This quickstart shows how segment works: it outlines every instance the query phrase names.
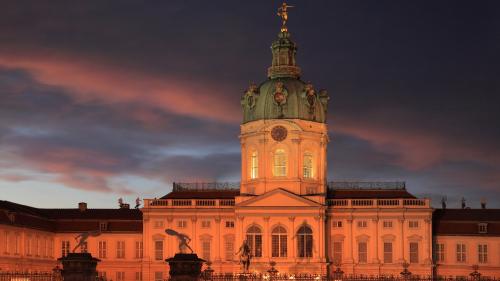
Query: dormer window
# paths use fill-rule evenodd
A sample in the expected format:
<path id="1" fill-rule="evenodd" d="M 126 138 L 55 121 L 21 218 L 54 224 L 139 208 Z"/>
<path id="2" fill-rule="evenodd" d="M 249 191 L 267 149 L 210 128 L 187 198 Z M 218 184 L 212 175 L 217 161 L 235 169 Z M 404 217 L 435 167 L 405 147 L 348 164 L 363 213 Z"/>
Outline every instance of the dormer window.
<path id="1" fill-rule="evenodd" d="M 108 223 L 106 222 L 100 222 L 99 227 L 100 231 L 107 231 L 108 227 Z"/>
<path id="2" fill-rule="evenodd" d="M 479 223 L 478 226 L 478 232 L 482 234 L 484 234 L 488 232 L 487 226 L 489 225 L 486 223 Z"/>

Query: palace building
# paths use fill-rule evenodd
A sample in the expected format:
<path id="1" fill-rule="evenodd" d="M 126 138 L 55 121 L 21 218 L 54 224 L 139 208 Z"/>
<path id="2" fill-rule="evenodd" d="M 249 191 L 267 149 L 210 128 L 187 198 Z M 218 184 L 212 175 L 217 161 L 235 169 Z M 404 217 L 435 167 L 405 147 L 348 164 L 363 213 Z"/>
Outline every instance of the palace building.
<path id="1" fill-rule="evenodd" d="M 407 189 L 404 182 L 327 182 L 327 148 L 329 143 L 327 119 L 328 92 L 301 80 L 302 73 L 296 61 L 297 48 L 284 24 L 272 46 L 272 62 L 267 71 L 267 79 L 259 85 L 251 85 L 241 99 L 243 118 L 240 135 L 241 151 L 241 182 L 232 184 L 175 183 L 171 192 L 158 199 L 145 199 L 141 209 L 91 209 L 84 203 L 73 209 L 41 209 L 0 200 L 0 271 L 49 271 L 57 265 L 57 258 L 66 255 L 76 244 L 75 238 L 80 232 L 101 230 L 101 235 L 89 238 L 85 250 L 101 260 L 98 266 L 99 274 L 116 281 L 157 281 L 167 279 L 168 267 L 165 260 L 178 252 L 178 241 L 164 232 L 167 227 L 191 237 L 190 245 L 201 258 L 211 262 L 211 267 L 218 273 L 236 273 L 242 271 L 236 252 L 245 239 L 249 243 L 252 254 L 250 272 L 266 272 L 274 260 L 278 272 L 328 274 L 339 268 L 347 275 L 398 276 L 405 266 L 413 275 L 424 276 L 467 277 L 475 268 L 485 276 L 500 277 L 500 210 L 486 209 L 432 209 L 430 199 L 414 197 Z"/>

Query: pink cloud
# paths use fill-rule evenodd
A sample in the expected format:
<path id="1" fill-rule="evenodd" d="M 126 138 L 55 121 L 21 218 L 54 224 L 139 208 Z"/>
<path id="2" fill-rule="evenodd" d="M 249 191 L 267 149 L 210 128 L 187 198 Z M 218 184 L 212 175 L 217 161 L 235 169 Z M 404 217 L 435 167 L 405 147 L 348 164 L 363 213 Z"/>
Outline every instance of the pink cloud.
<path id="1" fill-rule="evenodd" d="M 237 97 L 231 100 L 224 98 L 224 91 L 228 90 L 218 85 L 210 85 L 196 80 L 196 78 L 187 80 L 182 78 L 156 76 L 131 69 L 127 69 L 107 64 L 91 59 L 80 59 L 57 56 L 36 57 L 25 55 L 0 56 L 0 65 L 7 68 L 20 69 L 27 71 L 37 80 L 41 83 L 64 88 L 76 101 L 84 103 L 89 102 L 95 102 L 107 104 L 118 104 L 122 103 L 144 105 L 181 115 L 199 118 L 204 118 L 231 123 L 237 122 L 240 116 Z M 155 116 L 135 113 L 140 120 L 149 120 Z"/>
<path id="2" fill-rule="evenodd" d="M 394 164 L 404 167 L 411 170 L 419 170 L 432 167 L 434 165 L 448 161 L 467 161 L 492 165 L 498 167 L 500 164 L 500 156 L 498 148 L 491 148 L 474 145 L 470 145 L 452 137 L 429 130 L 421 130 L 411 127 L 399 127 L 395 128 L 388 125 L 381 124 L 364 120 L 362 121 L 346 119 L 338 120 L 332 128 L 334 132 L 349 135 L 366 141 L 373 145 L 373 147 L 381 151 L 391 153 L 396 156 Z"/>

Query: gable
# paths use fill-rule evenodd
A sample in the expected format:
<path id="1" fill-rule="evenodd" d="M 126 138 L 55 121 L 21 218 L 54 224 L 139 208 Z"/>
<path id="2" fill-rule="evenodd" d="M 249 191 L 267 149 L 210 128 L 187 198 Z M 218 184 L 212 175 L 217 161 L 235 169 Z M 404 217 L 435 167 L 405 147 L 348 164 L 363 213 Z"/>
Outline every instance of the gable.
<path id="1" fill-rule="evenodd" d="M 317 207 L 322 205 L 315 202 L 292 193 L 283 189 L 277 189 L 258 196 L 246 201 L 237 204 L 238 207 Z"/>

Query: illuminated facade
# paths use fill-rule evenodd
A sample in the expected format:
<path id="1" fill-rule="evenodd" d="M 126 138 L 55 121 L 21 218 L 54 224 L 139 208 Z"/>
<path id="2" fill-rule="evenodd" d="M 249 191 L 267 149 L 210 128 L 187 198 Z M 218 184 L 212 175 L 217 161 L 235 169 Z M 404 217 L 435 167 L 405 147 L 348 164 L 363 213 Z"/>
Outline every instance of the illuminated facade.
<path id="1" fill-rule="evenodd" d="M 440 210 L 433 213 L 429 199 L 420 199 L 409 193 L 402 182 L 327 182 L 327 160 L 328 130 L 326 125 L 328 96 L 326 90 L 315 90 L 314 86 L 301 80 L 301 71 L 296 62 L 296 46 L 284 24 L 277 39 L 271 46 L 273 57 L 267 80 L 259 85 L 251 85 L 242 98 L 243 120 L 240 133 L 241 151 L 241 182 L 237 184 L 174 184 L 173 191 L 159 199 L 145 199 L 142 209 L 88 209 L 83 203 L 76 209 L 39 209 L 0 200 L 0 269 L 8 271 L 50 271 L 57 264 L 56 260 L 76 246 L 74 237 L 80 232 L 101 229 L 102 235 L 88 239 L 87 251 L 101 259 L 97 269 L 109 279 L 117 281 L 163 280 L 167 276 L 168 268 L 164 260 L 178 252 L 176 238 L 165 235 L 165 229 L 170 228 L 192 237 L 191 246 L 200 257 L 211 262 L 215 272 L 242 272 L 236 253 L 243 240 L 247 240 L 252 250 L 251 272 L 266 272 L 273 260 L 279 272 L 329 274 L 339 266 L 346 274 L 384 276 L 401 274 L 403 262 L 409 264 L 408 269 L 415 275 L 468 276 L 474 263 L 489 276 L 500 277 L 500 217 L 497 210 L 482 210 L 482 215 L 461 215 L 474 210 Z"/>

